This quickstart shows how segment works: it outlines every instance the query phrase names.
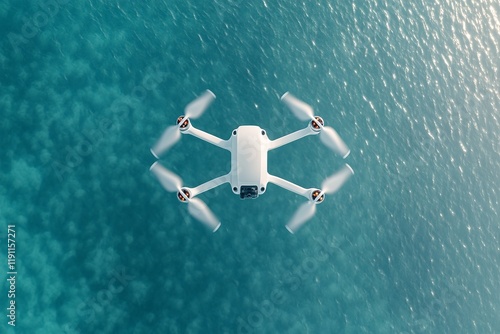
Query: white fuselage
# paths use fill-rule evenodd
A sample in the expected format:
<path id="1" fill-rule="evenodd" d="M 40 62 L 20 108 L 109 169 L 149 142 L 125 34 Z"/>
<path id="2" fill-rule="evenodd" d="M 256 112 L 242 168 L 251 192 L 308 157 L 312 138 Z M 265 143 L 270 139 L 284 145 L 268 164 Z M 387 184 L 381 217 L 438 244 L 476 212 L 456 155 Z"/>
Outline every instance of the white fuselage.
<path id="1" fill-rule="evenodd" d="M 257 126 L 240 126 L 232 132 L 231 143 L 231 177 L 230 182 L 232 190 L 236 194 L 240 194 L 240 198 L 255 198 L 266 191 L 268 181 L 267 164 L 267 156 L 269 140 L 265 131 Z"/>

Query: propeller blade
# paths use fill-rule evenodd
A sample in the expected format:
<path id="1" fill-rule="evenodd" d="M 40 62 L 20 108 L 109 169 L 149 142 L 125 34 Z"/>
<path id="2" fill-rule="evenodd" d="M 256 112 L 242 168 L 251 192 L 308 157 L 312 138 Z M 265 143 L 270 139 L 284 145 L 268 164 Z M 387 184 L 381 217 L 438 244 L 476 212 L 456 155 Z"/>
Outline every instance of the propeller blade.
<path id="1" fill-rule="evenodd" d="M 210 90 L 206 90 L 203 94 L 194 100 L 185 107 L 185 117 L 195 119 L 201 116 L 208 107 L 215 99 L 215 95 Z"/>
<path id="2" fill-rule="evenodd" d="M 168 170 L 156 161 L 150 168 L 150 170 L 158 179 L 161 184 L 167 191 L 171 192 L 180 191 L 182 186 L 182 182 L 181 178 L 172 172 Z"/>
<path id="3" fill-rule="evenodd" d="M 165 130 L 160 138 L 155 145 L 151 150 L 151 152 L 156 158 L 165 152 L 179 140 L 181 135 L 178 125 L 174 125 L 169 127 Z"/>
<path id="4" fill-rule="evenodd" d="M 288 231 L 293 234 L 308 220 L 313 217 L 316 211 L 316 202 L 310 201 L 301 205 L 296 211 L 291 219 L 286 226 Z"/>
<path id="5" fill-rule="evenodd" d="M 302 121 L 306 121 L 314 119 L 314 113 L 312 107 L 306 103 L 298 99 L 294 96 L 288 92 L 287 92 L 281 97 L 281 101 L 285 103 L 291 110 L 298 119 Z"/>
<path id="6" fill-rule="evenodd" d="M 216 232 L 221 224 L 216 217 L 208 207 L 203 201 L 197 198 L 193 198 L 188 201 L 188 210 L 191 215 L 198 220 L 208 227 L 212 232 Z"/>
<path id="7" fill-rule="evenodd" d="M 350 151 L 347 146 L 338 134 L 333 128 L 327 126 L 323 127 L 320 133 L 320 138 L 322 142 L 336 153 L 340 154 L 344 159 L 349 155 Z"/>
<path id="8" fill-rule="evenodd" d="M 326 179 L 322 183 L 322 191 L 328 194 L 332 194 L 339 190 L 342 186 L 354 173 L 351 167 L 347 163 L 343 168 L 332 175 Z"/>

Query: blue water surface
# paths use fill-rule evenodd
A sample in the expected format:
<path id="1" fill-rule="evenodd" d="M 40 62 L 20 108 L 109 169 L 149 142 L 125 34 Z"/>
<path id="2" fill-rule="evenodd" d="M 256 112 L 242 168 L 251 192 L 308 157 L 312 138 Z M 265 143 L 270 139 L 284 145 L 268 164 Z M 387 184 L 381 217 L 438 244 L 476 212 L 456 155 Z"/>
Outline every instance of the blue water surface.
<path id="1" fill-rule="evenodd" d="M 500 133 L 499 95 L 500 7 L 496 0 L 426 1 L 242 1 L 228 0 L 204 1 L 14 1 L 0 0 L 0 209 L 2 261 L 1 333 L 500 333 L 500 245 L 499 207 Z M 323 179 L 348 162 L 357 173 L 342 189 L 319 205 L 317 215 L 294 236 L 283 227 L 304 199 L 272 185 L 255 201 L 240 201 L 227 184 L 199 196 L 222 221 L 222 227 L 213 235 L 187 214 L 186 207 L 162 189 L 147 169 L 156 160 L 148 151 L 167 126 L 174 123 L 186 104 L 208 88 L 218 96 L 215 102 L 193 125 L 226 140 L 238 125 L 260 125 L 272 140 L 305 126 L 278 99 L 287 90 L 310 104 L 342 137 L 352 150 L 346 161 L 332 153 L 314 136 L 269 153 L 269 171 L 306 187 L 319 187 Z M 186 135 L 161 160 L 162 164 L 182 177 L 186 186 L 193 186 L 230 171 L 230 154 Z M 16 327 L 7 324 L 7 227 L 14 223 L 17 231 Z"/>

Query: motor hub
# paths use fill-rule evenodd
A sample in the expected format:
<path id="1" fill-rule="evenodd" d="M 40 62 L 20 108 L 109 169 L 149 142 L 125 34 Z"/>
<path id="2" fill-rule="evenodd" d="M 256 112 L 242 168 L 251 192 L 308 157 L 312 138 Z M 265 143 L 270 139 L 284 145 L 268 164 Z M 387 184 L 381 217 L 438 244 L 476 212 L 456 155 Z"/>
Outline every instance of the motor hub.
<path id="1" fill-rule="evenodd" d="M 180 131 L 187 130 L 188 126 L 189 128 L 190 123 L 189 119 L 188 119 L 184 117 L 186 116 L 182 115 L 178 117 L 176 124 L 179 124 L 184 118 L 184 120 L 180 126 Z"/>
<path id="2" fill-rule="evenodd" d="M 317 202 L 318 203 L 322 202 L 324 200 L 325 196 L 325 194 L 322 194 L 319 198 L 317 197 L 321 194 L 321 190 L 317 189 L 313 191 L 311 195 L 312 200 Z"/>
<path id="3" fill-rule="evenodd" d="M 315 122 L 313 119 L 310 124 L 313 130 L 317 131 L 321 130 L 321 128 L 319 124 L 320 122 L 321 126 L 324 126 L 324 121 L 321 117 L 317 116 L 315 116 Z"/>
<path id="4" fill-rule="evenodd" d="M 187 198 L 191 198 L 191 194 L 187 189 L 183 188 L 181 190 Z M 181 191 L 180 193 L 179 191 L 177 194 L 178 199 L 182 202 L 186 202 L 186 200 L 183 195 L 182 197 Z"/>

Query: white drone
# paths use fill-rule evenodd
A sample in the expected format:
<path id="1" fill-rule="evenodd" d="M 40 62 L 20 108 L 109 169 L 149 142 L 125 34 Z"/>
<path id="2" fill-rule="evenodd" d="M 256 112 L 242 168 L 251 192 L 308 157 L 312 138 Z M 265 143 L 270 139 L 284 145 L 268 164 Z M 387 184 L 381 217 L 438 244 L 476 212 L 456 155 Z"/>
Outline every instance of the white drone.
<path id="1" fill-rule="evenodd" d="M 240 126 L 232 132 L 231 138 L 224 140 L 194 127 L 189 120 L 199 118 L 216 97 L 209 89 L 186 106 L 184 115 L 177 118 L 177 124 L 167 128 L 161 137 L 151 150 L 152 154 L 158 159 L 163 154 L 180 139 L 181 134 L 189 134 L 216 146 L 231 152 L 231 171 L 227 174 L 213 179 L 193 188 L 183 187 L 181 178 L 164 167 L 156 161 L 150 168 L 164 188 L 170 192 L 177 192 L 177 198 L 182 202 L 188 204 L 188 212 L 214 232 L 221 226 L 220 222 L 204 202 L 195 197 L 209 190 L 226 183 L 230 183 L 233 193 L 239 195 L 241 199 L 254 199 L 266 192 L 268 182 L 305 197 L 308 201 L 300 206 L 286 226 L 291 233 L 295 232 L 308 220 L 315 214 L 317 204 L 323 202 L 326 194 L 334 194 L 354 173 L 352 168 L 347 164 L 339 171 L 322 181 L 321 189 L 312 188 L 306 189 L 282 178 L 267 173 L 267 152 L 308 136 L 320 134 L 320 139 L 325 145 L 344 158 L 351 152 L 334 129 L 325 125 L 321 117 L 315 116 L 311 107 L 287 92 L 281 98 L 299 120 L 309 122 L 307 127 L 274 140 L 270 140 L 267 136 L 266 131 L 257 126 Z"/>

